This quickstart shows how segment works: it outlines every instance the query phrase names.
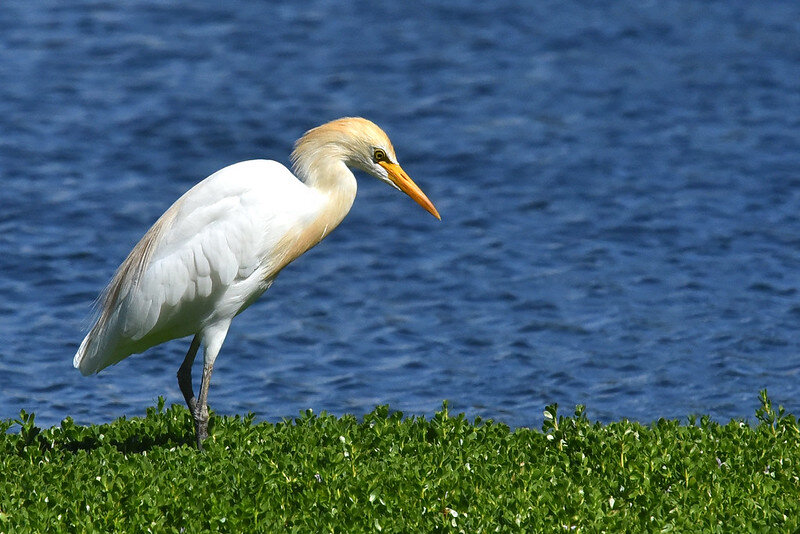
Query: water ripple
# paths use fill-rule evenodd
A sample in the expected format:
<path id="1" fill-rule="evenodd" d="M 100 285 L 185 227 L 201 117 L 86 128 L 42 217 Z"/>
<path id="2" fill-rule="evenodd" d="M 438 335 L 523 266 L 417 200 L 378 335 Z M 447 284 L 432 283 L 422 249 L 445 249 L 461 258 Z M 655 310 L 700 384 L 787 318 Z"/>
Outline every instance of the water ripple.
<path id="1" fill-rule="evenodd" d="M 421 13 L 398 4 L 342 5 L 316 1 L 280 7 L 244 2 L 175 4 L 44 1 L 36 10 L 13 0 L 0 12 L 0 180 L 0 418 L 14 417 L 22 409 L 36 411 L 41 424 L 55 424 L 68 414 L 83 423 L 141 414 L 160 395 L 182 403 L 174 375 L 190 340 L 175 341 L 129 359 L 93 378 L 81 378 L 70 362 L 91 314 L 91 303 L 125 255 L 163 210 L 194 182 L 232 161 L 267 156 L 286 162 L 295 136 L 324 119 L 357 114 L 371 117 L 389 130 L 405 167 L 433 199 L 445 219 L 439 225 L 395 191 L 364 179 L 351 215 L 326 242 L 288 268 L 264 299 L 236 319 L 217 365 L 210 402 L 219 413 L 252 412 L 275 421 L 307 409 L 363 413 L 384 402 L 408 414 L 430 414 L 449 398 L 454 409 L 520 426 L 540 424 L 544 404 L 587 404 L 590 418 L 644 420 L 706 412 L 719 419 L 752 416 L 758 390 L 767 387 L 774 399 L 798 413 L 798 320 L 800 161 L 800 42 L 796 39 L 800 8 L 790 3 L 664 4 L 541 2 L 520 10 L 515 2 L 430 4 Z"/>

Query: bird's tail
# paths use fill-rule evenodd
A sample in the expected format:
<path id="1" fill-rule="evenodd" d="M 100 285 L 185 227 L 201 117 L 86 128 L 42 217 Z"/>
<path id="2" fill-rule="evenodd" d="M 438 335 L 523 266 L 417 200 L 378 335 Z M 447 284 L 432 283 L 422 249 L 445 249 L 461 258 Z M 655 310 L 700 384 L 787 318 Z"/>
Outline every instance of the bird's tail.
<path id="1" fill-rule="evenodd" d="M 99 365 L 99 356 L 98 358 L 99 349 L 98 345 L 100 345 L 97 338 L 94 334 L 94 328 L 85 337 L 74 357 L 73 362 L 73 366 L 81 371 L 84 376 L 96 373 L 103 367 Z"/>
<path id="2" fill-rule="evenodd" d="M 105 368 L 118 362 L 131 353 L 120 346 L 120 340 L 114 332 L 115 328 L 110 328 L 106 325 L 96 323 L 83 340 L 73 359 L 73 366 L 81 371 L 83 375 L 94 374 Z"/>

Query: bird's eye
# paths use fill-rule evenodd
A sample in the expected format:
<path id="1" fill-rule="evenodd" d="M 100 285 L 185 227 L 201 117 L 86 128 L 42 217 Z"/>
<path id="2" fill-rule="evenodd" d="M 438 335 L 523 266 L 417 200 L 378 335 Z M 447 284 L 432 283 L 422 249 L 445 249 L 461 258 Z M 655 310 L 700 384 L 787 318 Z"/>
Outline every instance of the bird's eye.
<path id="1" fill-rule="evenodd" d="M 387 161 L 388 161 L 388 159 L 385 151 L 381 149 L 375 149 L 373 154 L 373 158 L 376 163 Z"/>

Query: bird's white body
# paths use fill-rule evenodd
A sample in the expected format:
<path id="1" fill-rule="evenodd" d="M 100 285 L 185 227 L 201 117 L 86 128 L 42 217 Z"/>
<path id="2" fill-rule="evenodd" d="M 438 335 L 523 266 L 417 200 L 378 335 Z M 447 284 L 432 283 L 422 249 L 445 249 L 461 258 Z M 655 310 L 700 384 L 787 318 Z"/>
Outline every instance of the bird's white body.
<path id="1" fill-rule="evenodd" d="M 143 241 L 149 245 L 143 254 L 128 257 L 134 264 L 119 286 L 112 305 L 98 323 L 97 336 L 88 335 L 74 358 L 74 364 L 84 375 L 94 373 L 127 357 L 168 340 L 188 336 L 218 324 L 227 324 L 266 290 L 286 263 L 282 248 L 286 248 L 286 237 L 296 229 L 310 227 L 330 200 L 324 193 L 301 182 L 284 166 L 275 161 L 253 160 L 234 164 L 213 174 L 192 188 L 173 204 L 153 227 Z"/>
<path id="2" fill-rule="evenodd" d="M 206 401 L 212 368 L 233 318 L 251 304 L 270 286 L 282 268 L 319 242 L 339 224 L 350 209 L 356 194 L 356 180 L 349 167 L 356 167 L 405 192 L 438 218 L 436 209 L 396 162 L 394 151 L 386 134 L 369 120 L 344 117 L 308 131 L 296 144 L 292 157 L 297 177 L 279 162 L 264 160 L 247 161 L 228 166 L 203 180 L 178 199 L 147 232 L 119 268 L 102 296 L 98 318 L 78 349 L 72 364 L 87 376 L 130 356 L 168 340 L 195 335 L 177 379 L 196 424 L 198 447 L 207 434 L 208 413 Z M 204 369 L 199 398 L 195 398 L 191 383 L 191 367 L 201 343 L 204 349 Z"/>

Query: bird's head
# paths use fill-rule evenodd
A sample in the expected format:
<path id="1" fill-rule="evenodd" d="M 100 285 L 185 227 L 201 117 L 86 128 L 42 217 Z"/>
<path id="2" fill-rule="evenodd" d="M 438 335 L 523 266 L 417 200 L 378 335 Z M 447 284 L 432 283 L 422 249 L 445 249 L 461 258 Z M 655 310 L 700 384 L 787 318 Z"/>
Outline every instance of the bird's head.
<path id="1" fill-rule="evenodd" d="M 405 193 L 435 217 L 441 219 L 440 215 L 432 203 L 398 163 L 391 141 L 382 129 L 368 119 L 348 117 L 335 120 L 308 131 L 297 142 L 291 158 L 298 172 L 307 176 L 311 174 L 315 161 L 321 161 L 322 155 L 331 156 L 351 167 L 361 170 Z"/>

